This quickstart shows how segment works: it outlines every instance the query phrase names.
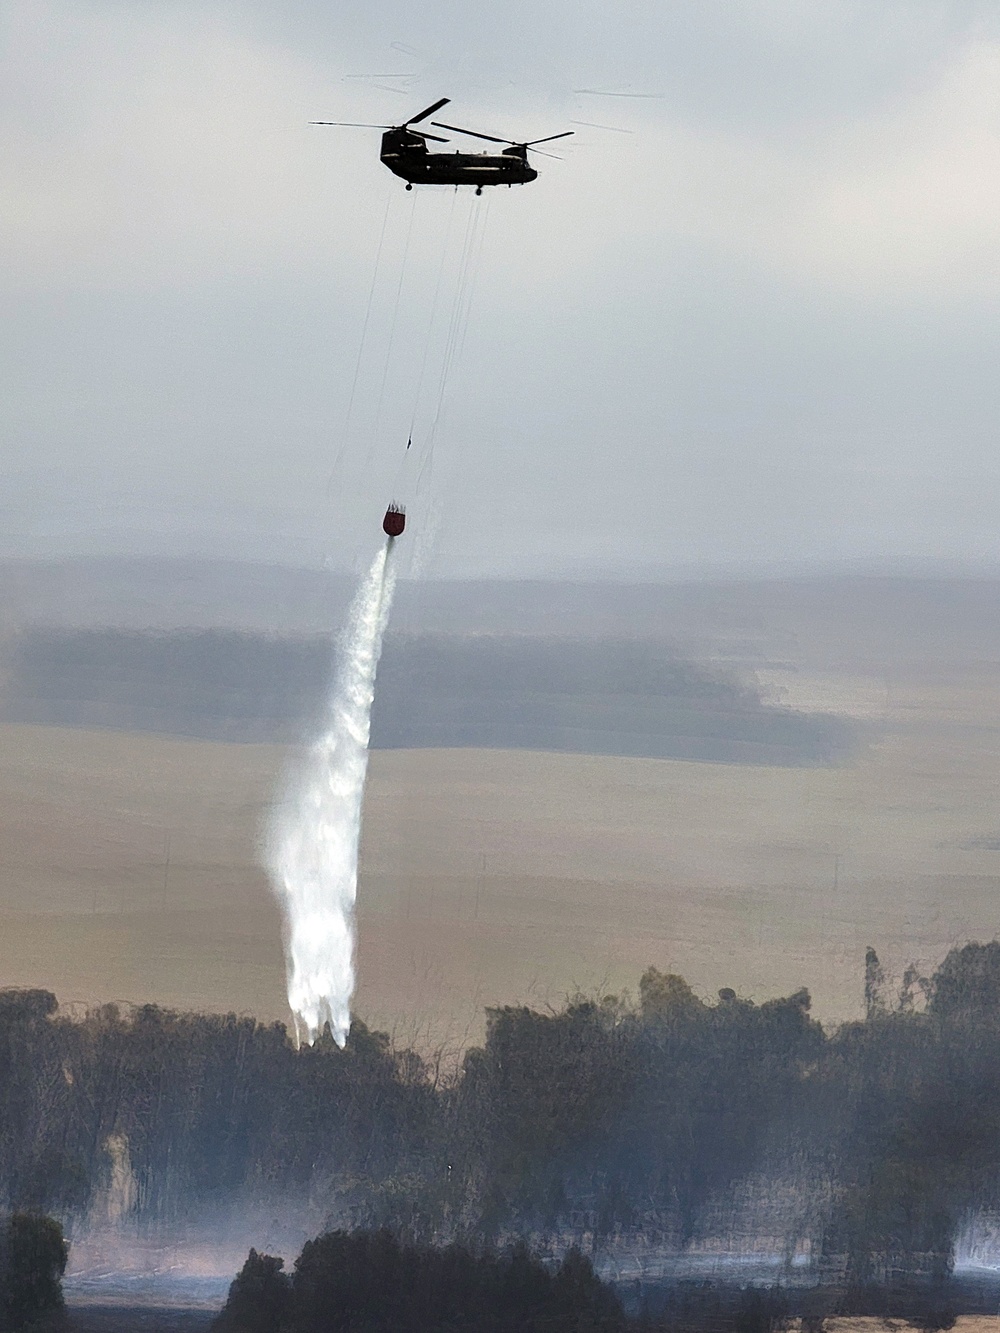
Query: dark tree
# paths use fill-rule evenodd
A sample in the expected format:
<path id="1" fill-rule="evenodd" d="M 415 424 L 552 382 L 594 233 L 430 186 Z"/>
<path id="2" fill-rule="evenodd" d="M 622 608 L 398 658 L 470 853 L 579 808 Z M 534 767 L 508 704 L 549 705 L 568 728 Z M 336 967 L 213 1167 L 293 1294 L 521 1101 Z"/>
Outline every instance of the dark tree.
<path id="1" fill-rule="evenodd" d="M 286 1317 L 290 1300 L 291 1286 L 288 1276 L 283 1272 L 284 1262 L 282 1258 L 259 1254 L 252 1247 L 245 1264 L 230 1287 L 227 1302 L 214 1327 L 222 1333 L 277 1333 Z"/>
<path id="2" fill-rule="evenodd" d="M 52 1218 L 17 1212 L 8 1219 L 0 1232 L 0 1319 L 5 1330 L 17 1330 L 63 1307 L 61 1279 L 66 1267 L 68 1249 L 59 1223 Z"/>
<path id="3" fill-rule="evenodd" d="M 572 1251 L 553 1274 L 522 1245 L 505 1254 L 478 1252 L 458 1246 L 436 1247 L 404 1243 L 388 1232 L 328 1233 L 306 1244 L 295 1264 L 289 1289 L 276 1287 L 277 1268 L 261 1269 L 262 1257 L 252 1252 L 214 1328 L 220 1333 L 618 1333 L 626 1324 L 612 1292 L 596 1278 L 588 1260 Z M 269 1266 L 281 1262 L 264 1258 Z"/>

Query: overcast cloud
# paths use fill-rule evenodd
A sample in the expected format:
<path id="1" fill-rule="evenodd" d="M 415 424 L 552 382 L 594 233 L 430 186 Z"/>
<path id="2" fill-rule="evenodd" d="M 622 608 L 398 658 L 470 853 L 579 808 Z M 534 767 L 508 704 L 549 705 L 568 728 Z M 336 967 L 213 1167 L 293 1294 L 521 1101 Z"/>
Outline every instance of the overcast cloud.
<path id="1" fill-rule="evenodd" d="M 474 202 L 468 192 L 405 190 L 378 162 L 378 131 L 309 128 L 310 118 L 385 121 L 448 94 L 447 120 L 523 138 L 576 129 L 532 186 L 490 194 L 468 325 L 414 520 L 418 566 L 425 574 L 663 574 L 681 570 L 999 562 L 998 305 L 1000 298 L 1000 11 L 992 2 L 727 0 L 723 3 L 301 4 L 7 0 L 0 91 L 0 241 L 3 245 L 1 554 L 50 556 L 78 553 L 200 554 L 344 566 L 368 555 L 405 443 L 426 345 L 431 387 L 444 349 L 443 315 L 427 334 L 434 290 L 450 294 Z M 424 387 L 414 449 L 429 432 L 435 394 Z M 368 336 L 355 384 L 359 340 L 373 289 Z M 393 308 L 405 251 L 407 264 L 393 333 Z M 376 287 L 372 270 L 383 223 L 385 239 Z"/>

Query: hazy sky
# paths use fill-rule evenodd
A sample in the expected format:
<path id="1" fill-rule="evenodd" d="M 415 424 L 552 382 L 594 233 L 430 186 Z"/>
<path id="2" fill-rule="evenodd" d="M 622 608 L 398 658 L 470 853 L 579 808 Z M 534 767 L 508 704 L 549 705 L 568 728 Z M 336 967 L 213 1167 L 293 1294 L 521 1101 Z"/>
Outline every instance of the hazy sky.
<path id="1" fill-rule="evenodd" d="M 367 556 L 394 486 L 414 501 L 411 552 L 427 574 L 655 574 L 691 568 L 999 561 L 1000 9 L 995 0 L 660 0 L 421 4 L 5 0 L 0 100 L 2 555 L 174 553 L 345 565 Z M 309 119 L 393 120 L 448 94 L 446 120 L 525 138 L 576 129 L 532 186 L 484 194 L 404 187 L 378 163 L 378 131 L 309 128 Z M 413 492 L 452 351 L 430 469 Z M 416 411 L 411 477 L 396 471 Z"/>

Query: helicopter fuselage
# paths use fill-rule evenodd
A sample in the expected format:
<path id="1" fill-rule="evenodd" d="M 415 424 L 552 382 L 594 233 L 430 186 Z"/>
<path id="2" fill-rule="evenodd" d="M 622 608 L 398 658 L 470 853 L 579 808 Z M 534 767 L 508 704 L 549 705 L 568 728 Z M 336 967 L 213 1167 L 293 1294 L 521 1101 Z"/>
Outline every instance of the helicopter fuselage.
<path id="1" fill-rule="evenodd" d="M 382 135 L 381 160 L 391 171 L 411 184 L 473 185 L 479 188 L 489 185 L 509 185 L 527 183 L 537 178 L 537 172 L 528 162 L 526 148 L 516 144 L 498 153 L 457 153 L 429 152 L 425 139 L 404 129 L 390 129 Z"/>

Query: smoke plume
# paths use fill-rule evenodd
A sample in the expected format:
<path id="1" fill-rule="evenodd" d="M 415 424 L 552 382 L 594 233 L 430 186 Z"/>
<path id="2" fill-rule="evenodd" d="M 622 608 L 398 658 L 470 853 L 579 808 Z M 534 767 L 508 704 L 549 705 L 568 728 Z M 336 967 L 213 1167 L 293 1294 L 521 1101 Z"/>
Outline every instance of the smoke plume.
<path id="1" fill-rule="evenodd" d="M 276 810 L 270 839 L 269 864 L 272 883 L 284 910 L 288 997 L 298 1040 L 312 1043 L 328 1021 L 335 1041 L 343 1047 L 350 1027 L 350 1003 L 354 987 L 354 915 L 361 816 L 376 671 L 394 588 L 393 539 L 389 540 L 374 561 L 355 596 L 340 646 L 338 668 L 330 698 L 326 729 L 312 745 L 302 770 L 294 776 L 287 799 Z"/>

